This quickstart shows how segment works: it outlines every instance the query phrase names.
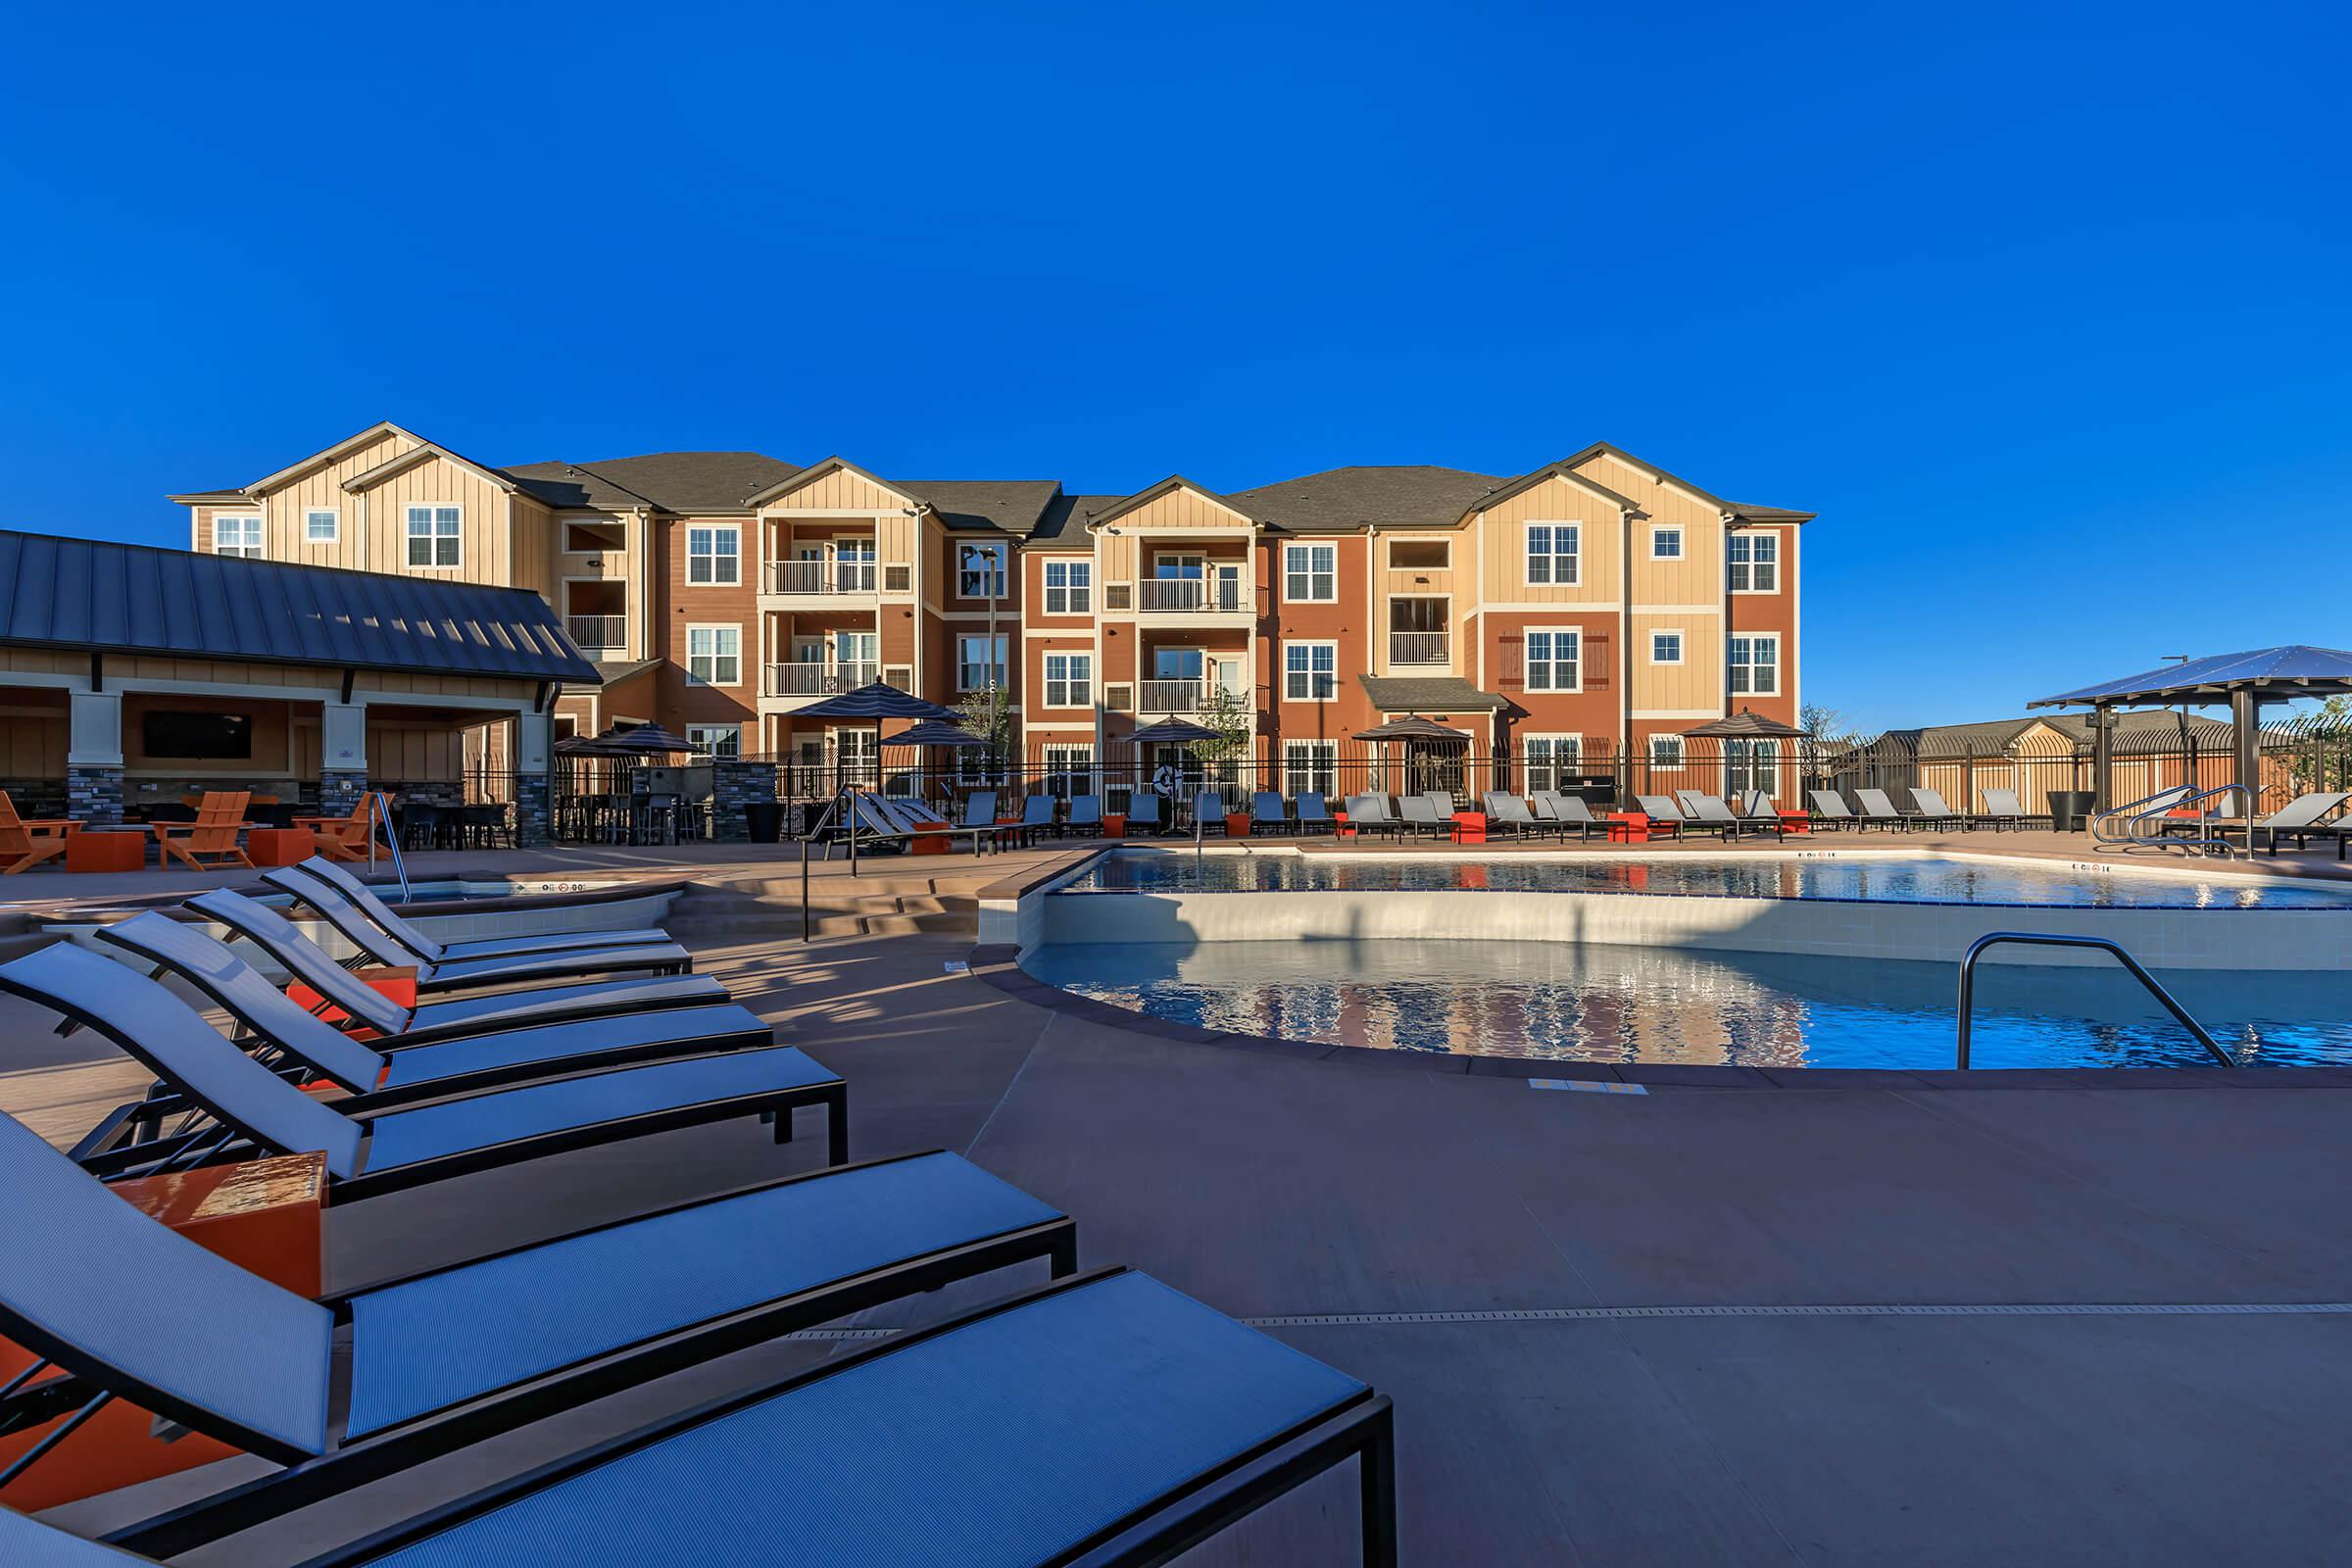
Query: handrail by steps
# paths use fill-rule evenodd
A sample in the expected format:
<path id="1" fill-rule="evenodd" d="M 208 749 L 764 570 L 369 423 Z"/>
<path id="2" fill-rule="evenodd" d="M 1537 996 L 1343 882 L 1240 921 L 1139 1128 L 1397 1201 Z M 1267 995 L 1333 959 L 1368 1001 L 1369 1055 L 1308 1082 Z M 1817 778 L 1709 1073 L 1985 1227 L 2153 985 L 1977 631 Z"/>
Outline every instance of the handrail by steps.
<path id="1" fill-rule="evenodd" d="M 2169 1012 L 2192 1034 L 2221 1064 L 2234 1068 L 2239 1065 L 2186 1010 L 2158 980 L 2119 944 L 2106 938 L 2043 933 L 1996 931 L 1979 938 L 1969 949 L 1960 967 L 1956 1019 L 1956 1067 L 1970 1069 L 1973 1017 L 1973 985 L 1977 962 L 1984 952 L 1994 946 L 2008 944 L 2090 949 L 2105 952 L 2117 958 Z"/>

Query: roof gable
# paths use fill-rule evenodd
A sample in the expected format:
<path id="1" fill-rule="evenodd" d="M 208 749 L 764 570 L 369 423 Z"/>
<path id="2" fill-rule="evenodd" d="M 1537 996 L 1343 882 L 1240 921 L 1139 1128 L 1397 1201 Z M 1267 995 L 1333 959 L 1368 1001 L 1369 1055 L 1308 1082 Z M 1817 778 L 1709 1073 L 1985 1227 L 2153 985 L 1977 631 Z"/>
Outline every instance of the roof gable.
<path id="1" fill-rule="evenodd" d="M 373 425 L 242 488 L 244 494 L 257 497 L 296 481 L 386 438 L 397 438 L 420 445 L 423 441 L 412 432 L 389 421 L 379 421 Z"/>
<path id="2" fill-rule="evenodd" d="M 780 505 L 787 498 L 834 475 L 847 474 L 905 502 L 908 507 L 919 508 L 925 504 L 925 500 L 837 455 L 825 459 L 749 496 L 744 504 L 755 508 Z"/>
<path id="3" fill-rule="evenodd" d="M 1300 531 L 1351 530 L 1368 524 L 1450 526 L 1463 520 L 1479 498 L 1506 481 L 1502 477 L 1433 466 L 1350 466 L 1330 469 L 1234 494 L 1233 503 L 1270 525 Z"/>
<path id="4" fill-rule="evenodd" d="M 518 488 L 516 481 L 501 470 L 477 463 L 428 440 L 407 450 L 373 467 L 343 481 L 341 488 L 350 493 L 360 494 L 429 461 L 446 461 L 510 493 Z"/>
<path id="5" fill-rule="evenodd" d="M 1188 491 L 1230 514 L 1243 524 L 1254 526 L 1259 520 L 1242 510 L 1231 500 L 1179 474 L 1174 474 L 1122 500 L 1105 510 L 1094 513 L 1087 520 L 1087 526 L 1102 526 L 1178 491 Z"/>

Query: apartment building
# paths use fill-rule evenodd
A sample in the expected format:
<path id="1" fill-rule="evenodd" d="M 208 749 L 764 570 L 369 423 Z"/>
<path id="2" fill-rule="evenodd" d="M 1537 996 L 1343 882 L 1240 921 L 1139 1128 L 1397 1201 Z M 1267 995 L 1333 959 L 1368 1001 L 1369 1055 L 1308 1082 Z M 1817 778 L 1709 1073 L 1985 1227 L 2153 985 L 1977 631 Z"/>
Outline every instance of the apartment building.
<path id="1" fill-rule="evenodd" d="M 838 456 L 805 466 L 752 452 L 696 452 L 493 467 L 386 422 L 245 486 L 185 494 L 192 549 L 532 588 L 550 599 L 603 681 L 558 698 L 558 733 L 656 718 L 716 754 L 763 755 L 821 767 L 862 762 L 873 733 L 797 716 L 820 698 L 878 678 L 945 704 L 995 687 L 1012 708 L 1022 760 L 1078 778 L 1137 760 L 1120 739 L 1155 717 L 1201 712 L 1227 694 L 1249 715 L 1254 756 L 1296 787 L 1322 786 L 1360 730 L 1409 712 L 1463 730 L 1524 789 L 1602 774 L 1623 749 L 1670 774 L 1690 728 L 1744 710 L 1793 724 L 1799 702 L 1802 511 L 1735 503 L 1605 443 L 1516 476 L 1425 466 L 1344 467 L 1224 495 L 1177 474 L 1126 496 L 1069 494 L 1054 480 L 887 479 Z M 1785 767 L 1757 741 L 1753 784 L 1786 789 Z"/>

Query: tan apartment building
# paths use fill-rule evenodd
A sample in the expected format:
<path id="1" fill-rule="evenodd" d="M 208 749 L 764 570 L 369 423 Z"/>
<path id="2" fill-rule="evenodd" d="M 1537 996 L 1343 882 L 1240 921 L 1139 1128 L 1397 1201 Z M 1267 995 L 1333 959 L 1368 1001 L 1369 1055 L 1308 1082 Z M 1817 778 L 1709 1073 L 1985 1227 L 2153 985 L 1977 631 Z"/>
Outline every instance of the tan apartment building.
<path id="1" fill-rule="evenodd" d="M 1127 496 L 1069 494 L 1055 480 L 900 480 L 835 456 L 806 467 L 756 453 L 700 452 L 495 467 L 387 422 L 242 487 L 186 494 L 192 549 L 527 587 L 547 596 L 603 679 L 558 698 L 558 733 L 657 718 L 717 755 L 766 756 L 822 769 L 864 762 L 873 735 L 797 716 L 823 696 L 879 679 L 948 705 L 994 685 L 1013 709 L 1022 764 L 1071 781 L 1130 773 L 1138 760 L 1120 739 L 1152 718 L 1198 713 L 1228 692 L 1249 716 L 1251 756 L 1291 790 L 1338 786 L 1341 760 L 1365 753 L 1348 738 L 1388 717 L 1416 712 L 1464 731 L 1496 776 L 1528 789 L 1606 776 L 1622 750 L 1642 759 L 1647 783 L 1670 788 L 1688 729 L 1745 710 L 1792 724 L 1799 706 L 1801 534 L 1811 513 L 1735 503 L 1604 443 L 1517 476 L 1422 466 L 1341 468 L 1222 495 L 1177 474 Z M 1740 781 L 1787 795 L 1794 761 L 1760 740 Z"/>

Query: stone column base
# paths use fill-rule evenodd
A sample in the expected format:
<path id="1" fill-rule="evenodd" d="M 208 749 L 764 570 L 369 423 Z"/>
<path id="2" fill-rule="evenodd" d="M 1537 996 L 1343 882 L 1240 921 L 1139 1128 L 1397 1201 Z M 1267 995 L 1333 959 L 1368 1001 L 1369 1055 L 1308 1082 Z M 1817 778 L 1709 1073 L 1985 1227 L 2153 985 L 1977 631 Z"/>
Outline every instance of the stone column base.
<path id="1" fill-rule="evenodd" d="M 76 765 L 67 769 L 68 810 L 72 817 L 90 824 L 120 824 L 122 820 L 123 769 L 120 767 Z"/>
<path id="2" fill-rule="evenodd" d="M 543 847 L 551 842 L 551 781 L 546 775 L 522 774 L 516 778 L 514 828 L 515 845 L 525 848 Z"/>
<path id="3" fill-rule="evenodd" d="M 366 771 L 338 770 L 325 770 L 321 772 L 318 814 L 324 816 L 349 816 L 369 787 Z"/>

